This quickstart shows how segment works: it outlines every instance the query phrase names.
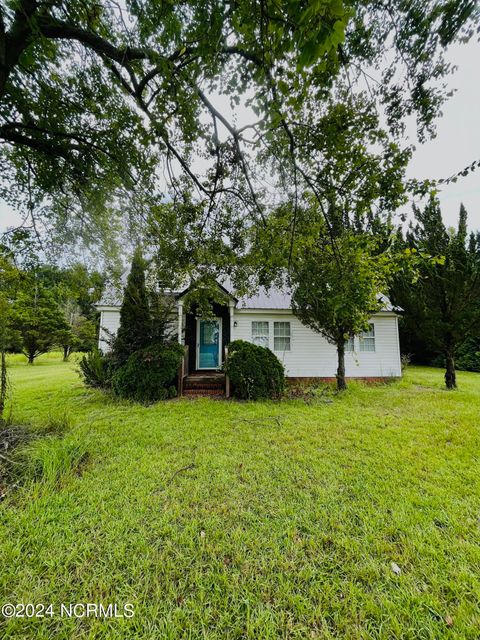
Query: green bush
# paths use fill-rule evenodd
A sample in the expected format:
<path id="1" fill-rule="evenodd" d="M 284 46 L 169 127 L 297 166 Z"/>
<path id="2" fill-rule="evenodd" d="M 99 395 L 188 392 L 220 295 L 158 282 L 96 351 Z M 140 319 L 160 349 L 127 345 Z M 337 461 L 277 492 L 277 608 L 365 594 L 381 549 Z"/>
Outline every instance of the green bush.
<path id="1" fill-rule="evenodd" d="M 285 386 L 285 376 L 283 364 L 278 359 L 269 349 L 244 341 L 238 340 L 231 343 L 228 348 L 228 354 L 224 369 L 231 381 L 233 395 L 241 399 L 279 398 L 283 393 Z"/>
<path id="2" fill-rule="evenodd" d="M 470 338 L 458 349 L 455 360 L 456 370 L 463 371 L 480 372 L 480 339 L 476 338 Z M 445 364 L 445 359 L 443 355 L 439 355 L 430 362 L 432 366 L 444 368 Z"/>
<path id="3" fill-rule="evenodd" d="M 108 388 L 111 383 L 112 372 L 111 359 L 108 355 L 104 355 L 96 348 L 83 356 L 79 362 L 79 372 L 83 379 L 86 386 L 94 388 Z"/>
<path id="4" fill-rule="evenodd" d="M 184 353 L 184 347 L 176 343 L 167 344 L 159 343 L 140 350 L 130 355 L 126 363 L 115 372 L 112 378 L 112 386 L 115 393 L 120 397 L 135 400 L 141 402 L 152 402 L 176 396 L 175 382 L 180 363 Z"/>

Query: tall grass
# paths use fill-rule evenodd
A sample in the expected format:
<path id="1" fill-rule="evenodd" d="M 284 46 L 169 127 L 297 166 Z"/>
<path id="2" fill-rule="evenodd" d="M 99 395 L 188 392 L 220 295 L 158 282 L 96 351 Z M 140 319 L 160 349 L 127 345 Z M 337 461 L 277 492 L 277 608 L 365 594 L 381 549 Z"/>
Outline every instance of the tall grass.
<path id="1" fill-rule="evenodd" d="M 139 640 L 145 638 L 225 640 L 480 640 L 480 548 L 479 543 L 480 465 L 480 374 L 459 373 L 459 389 L 453 394 L 444 390 L 442 370 L 409 367 L 403 380 L 389 385 L 351 384 L 345 395 L 327 391 L 280 402 L 221 402 L 203 399 L 148 406 L 114 401 L 101 392 L 84 389 L 73 365 L 58 360 L 41 367 L 12 366 L 15 389 L 14 415 L 39 436 L 28 444 L 30 482 L 17 493 L 0 501 L 0 602 L 71 602 L 134 603 L 135 617 L 131 620 L 57 617 L 0 619 L 0 637 L 10 640 L 91 638 L 97 640 Z M 89 449 L 94 455 L 84 474 L 78 475 Z M 60 430 L 45 436 L 44 426 L 52 423 Z"/>
<path id="2" fill-rule="evenodd" d="M 50 486 L 59 484 L 73 474 L 77 473 L 89 457 L 88 444 L 79 434 L 71 434 L 63 438 L 49 436 L 34 441 L 23 448 L 17 457 L 21 467 L 21 477 L 24 482 L 33 481 L 40 481 Z"/>

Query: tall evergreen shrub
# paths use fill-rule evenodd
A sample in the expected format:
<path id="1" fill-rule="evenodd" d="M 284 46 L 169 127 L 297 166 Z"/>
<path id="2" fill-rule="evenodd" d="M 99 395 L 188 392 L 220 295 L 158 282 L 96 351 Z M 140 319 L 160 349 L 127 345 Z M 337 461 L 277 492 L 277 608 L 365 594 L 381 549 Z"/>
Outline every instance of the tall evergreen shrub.
<path id="1" fill-rule="evenodd" d="M 151 335 L 152 325 L 148 295 L 145 280 L 145 262 L 138 246 L 133 255 L 131 267 L 124 292 L 123 300 L 120 311 L 120 326 L 114 344 L 115 361 L 120 366 L 126 362 L 130 355 L 148 346 L 151 342 Z"/>

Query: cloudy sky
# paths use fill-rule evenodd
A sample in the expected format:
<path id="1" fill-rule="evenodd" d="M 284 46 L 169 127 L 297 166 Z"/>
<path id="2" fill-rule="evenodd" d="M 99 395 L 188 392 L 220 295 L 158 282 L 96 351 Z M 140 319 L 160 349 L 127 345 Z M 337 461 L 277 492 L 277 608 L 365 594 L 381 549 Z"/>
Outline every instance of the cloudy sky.
<path id="1" fill-rule="evenodd" d="M 451 176 L 461 170 L 475 160 L 480 160 L 480 126 L 479 122 L 480 110 L 480 43 L 473 41 L 467 45 L 457 45 L 450 50 L 449 60 L 459 68 L 449 79 L 450 88 L 456 89 L 456 93 L 444 106 L 442 118 L 437 121 L 437 137 L 423 145 L 417 145 L 417 149 L 409 168 L 409 176 L 420 178 L 442 178 Z M 443 187 L 440 196 L 444 218 L 448 224 L 453 224 L 457 221 L 460 202 L 463 202 L 468 211 L 471 228 L 480 229 L 480 167 L 475 173 Z"/>
<path id="2" fill-rule="evenodd" d="M 448 80 L 449 87 L 457 92 L 444 106 L 443 117 L 438 120 L 436 138 L 422 145 L 418 144 L 408 172 L 410 177 L 438 179 L 448 177 L 458 172 L 475 160 L 480 160 L 480 126 L 479 122 L 480 110 L 480 43 L 472 41 L 467 45 L 456 45 L 450 49 L 448 59 L 459 68 Z M 480 229 L 480 169 L 468 176 L 443 187 L 439 196 L 441 201 L 443 214 L 447 224 L 454 225 L 457 220 L 460 202 L 463 202 L 467 209 L 471 228 Z M 8 227 L 19 223 L 21 217 L 0 200 L 0 232 Z"/>

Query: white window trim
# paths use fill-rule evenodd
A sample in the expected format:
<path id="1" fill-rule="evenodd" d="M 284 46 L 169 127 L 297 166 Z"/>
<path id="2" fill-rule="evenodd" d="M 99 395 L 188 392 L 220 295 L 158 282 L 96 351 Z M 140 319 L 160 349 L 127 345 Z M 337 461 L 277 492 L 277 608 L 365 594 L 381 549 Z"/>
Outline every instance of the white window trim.
<path id="1" fill-rule="evenodd" d="M 372 321 L 371 323 L 369 323 L 370 328 L 369 332 L 362 332 L 359 336 L 359 351 L 363 353 L 376 353 L 376 338 L 375 325 Z M 373 349 L 367 349 L 361 348 L 366 344 L 373 344 Z M 370 333 L 370 331 L 372 335 L 363 335 L 366 333 Z"/>
<path id="2" fill-rule="evenodd" d="M 270 346 L 270 322 L 267 320 L 252 320 L 251 323 L 251 338 L 252 344 L 257 344 L 254 340 L 255 337 L 262 337 L 267 339 L 267 348 L 271 347 Z M 254 336 L 253 330 L 253 326 L 255 322 L 256 324 L 260 323 L 268 325 L 267 326 L 267 331 L 266 335 L 262 335 Z M 262 345 L 256 345 L 259 346 L 264 346 Z"/>
<path id="3" fill-rule="evenodd" d="M 273 347 L 272 351 L 275 353 L 290 353 L 292 350 L 292 322 L 289 320 L 274 320 L 273 323 L 273 333 L 272 337 L 273 341 Z M 275 324 L 289 324 L 289 336 L 275 336 Z M 289 345 L 290 345 L 288 349 L 285 348 L 281 349 L 275 349 L 275 337 L 280 338 L 289 338 Z"/>
<path id="4" fill-rule="evenodd" d="M 354 353 L 355 351 L 355 336 L 352 336 L 346 340 L 345 341 L 345 353 Z M 350 349 L 348 348 L 349 344 L 351 344 L 351 348 Z"/>

